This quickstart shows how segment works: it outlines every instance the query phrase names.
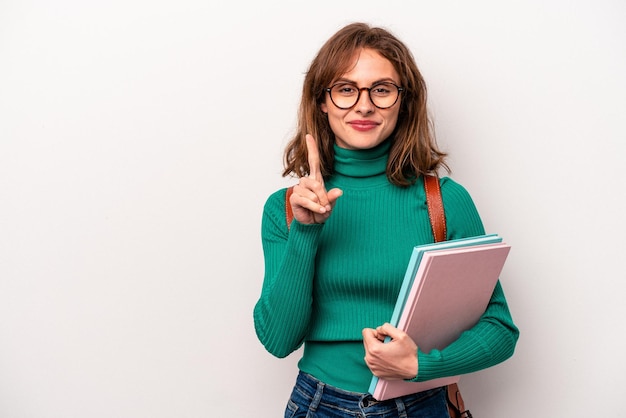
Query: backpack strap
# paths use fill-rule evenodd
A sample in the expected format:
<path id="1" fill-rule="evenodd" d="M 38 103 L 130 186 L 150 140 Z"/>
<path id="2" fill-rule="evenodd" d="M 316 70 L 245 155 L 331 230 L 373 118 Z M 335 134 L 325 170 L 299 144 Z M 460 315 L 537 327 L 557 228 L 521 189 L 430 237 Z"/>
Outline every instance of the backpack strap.
<path id="1" fill-rule="evenodd" d="M 427 204 L 432 231 L 435 242 L 445 241 L 447 237 L 446 221 L 440 186 L 439 179 L 437 175 L 423 175 L 423 178 Z"/>
<path id="2" fill-rule="evenodd" d="M 290 197 L 293 192 L 293 187 L 295 186 L 290 186 L 292 187 L 287 188 L 286 192 L 285 201 L 285 211 L 287 228 L 290 229 L 291 224 L 293 220 L 293 212 L 292 208 L 290 204 Z"/>
<path id="3" fill-rule="evenodd" d="M 462 397 L 457 383 L 453 383 L 446 386 L 448 402 L 448 411 L 451 418 L 472 418 L 473 416 L 469 410 L 465 409 L 465 405 Z"/>

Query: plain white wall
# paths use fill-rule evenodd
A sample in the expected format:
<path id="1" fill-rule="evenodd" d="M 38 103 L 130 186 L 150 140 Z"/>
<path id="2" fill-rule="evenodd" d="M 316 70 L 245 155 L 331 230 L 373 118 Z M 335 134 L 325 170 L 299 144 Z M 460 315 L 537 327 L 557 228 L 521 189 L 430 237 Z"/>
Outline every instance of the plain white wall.
<path id="1" fill-rule="evenodd" d="M 237 2 L 118 0 L 108 2 L 0 0 L 0 416 L 4 418 L 62 418 L 279 417 L 295 377 L 298 352 L 280 361 L 266 353 L 254 335 L 251 312 L 261 287 L 263 264 L 259 233 L 262 206 L 268 194 L 292 180 L 280 178 L 282 149 L 293 129 L 302 79 L 310 60 L 326 38 L 347 22 L 363 20 L 390 28 L 411 47 L 430 88 L 430 104 L 440 143 L 451 154 L 452 176 L 471 191 L 489 232 L 498 232 L 513 248 L 502 279 L 521 336 L 515 356 L 502 365 L 462 378 L 461 387 L 475 417 L 592 417 L 614 415 L 621 410 L 626 368 L 623 320 L 626 316 L 623 237 L 626 233 L 623 172 L 626 153 L 626 4 L 620 0 L 556 1 L 400 1 Z"/>

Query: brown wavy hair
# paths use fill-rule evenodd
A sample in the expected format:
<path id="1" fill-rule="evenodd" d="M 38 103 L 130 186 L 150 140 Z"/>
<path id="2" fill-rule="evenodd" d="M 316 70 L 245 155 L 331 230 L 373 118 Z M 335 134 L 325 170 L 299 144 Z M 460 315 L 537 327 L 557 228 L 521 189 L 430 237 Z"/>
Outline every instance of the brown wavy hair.
<path id="1" fill-rule="evenodd" d="M 447 154 L 438 149 L 432 124 L 427 112 L 427 89 L 412 54 L 405 44 L 386 29 L 358 22 L 345 26 L 328 39 L 311 63 L 304 80 L 296 132 L 285 149 L 283 176 L 293 175 L 301 177 L 309 174 L 305 136 L 310 133 L 317 139 L 320 156 L 320 168 L 325 179 L 332 174 L 334 163 L 334 150 L 335 136 L 330 127 L 327 116 L 322 112 L 320 105 L 326 101 L 326 88 L 353 66 L 355 53 L 364 48 L 374 49 L 391 62 L 400 77 L 400 83 L 404 90 L 401 94 L 400 109 L 396 128 L 390 137 L 392 141 L 386 172 L 390 182 L 399 186 L 407 186 L 415 182 L 419 175 L 435 173 L 442 167 L 450 171 L 445 161 Z"/>

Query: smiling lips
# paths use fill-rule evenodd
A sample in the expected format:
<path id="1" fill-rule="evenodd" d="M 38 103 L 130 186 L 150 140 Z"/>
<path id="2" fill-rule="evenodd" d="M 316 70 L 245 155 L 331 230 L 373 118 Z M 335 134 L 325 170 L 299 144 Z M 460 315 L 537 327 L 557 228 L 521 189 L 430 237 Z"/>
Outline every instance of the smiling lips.
<path id="1" fill-rule="evenodd" d="M 353 128 L 358 131 L 367 131 L 371 130 L 375 128 L 379 125 L 378 123 L 370 120 L 354 120 L 349 122 L 349 125 Z"/>

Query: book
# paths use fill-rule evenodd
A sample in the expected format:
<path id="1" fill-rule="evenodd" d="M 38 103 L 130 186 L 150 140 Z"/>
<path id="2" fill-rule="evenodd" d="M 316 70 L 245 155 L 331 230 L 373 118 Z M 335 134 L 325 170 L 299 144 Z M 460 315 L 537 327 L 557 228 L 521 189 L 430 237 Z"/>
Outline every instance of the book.
<path id="1" fill-rule="evenodd" d="M 503 239 L 496 234 L 489 234 L 475 237 L 463 238 L 453 240 L 443 241 L 431 244 L 426 244 L 414 247 L 408 265 L 401 287 L 392 316 L 389 323 L 397 328 L 399 318 L 406 300 L 408 294 L 416 275 L 423 254 L 428 251 L 452 248 L 456 248 L 482 244 L 501 243 Z"/>
<path id="2" fill-rule="evenodd" d="M 462 333 L 476 324 L 486 309 L 511 247 L 503 241 L 496 233 L 477 237 L 446 241 L 414 247 L 390 322 L 393 325 L 410 335 L 422 351 L 427 353 L 434 349 L 442 349 L 457 339 Z M 386 380 L 372 376 L 369 392 L 376 400 L 384 400 L 458 382 L 461 376 L 453 376 L 421 382 L 409 382 L 402 380 Z"/>

